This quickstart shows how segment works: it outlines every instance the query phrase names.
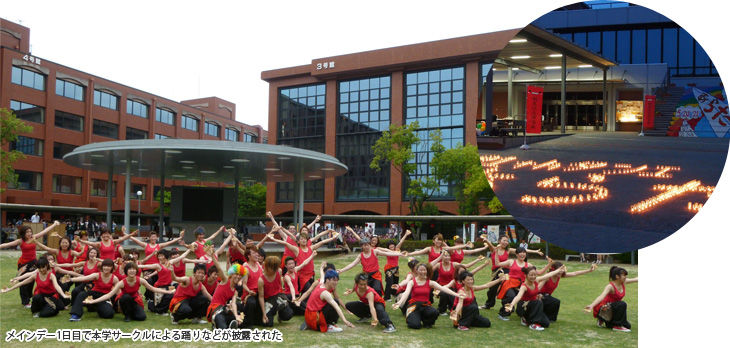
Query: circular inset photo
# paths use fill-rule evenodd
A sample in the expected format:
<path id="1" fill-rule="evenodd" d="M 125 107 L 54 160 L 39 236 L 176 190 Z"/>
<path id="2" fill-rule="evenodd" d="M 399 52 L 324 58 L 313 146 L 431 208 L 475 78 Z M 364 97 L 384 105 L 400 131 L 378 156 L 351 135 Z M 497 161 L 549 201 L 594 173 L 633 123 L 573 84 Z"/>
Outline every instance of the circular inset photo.
<path id="1" fill-rule="evenodd" d="M 491 95 L 483 103 L 488 116 L 476 123 L 477 143 L 487 177 L 503 205 L 523 226 L 542 238 L 566 248 L 586 252 L 614 253 L 636 250 L 660 241 L 679 229 L 697 214 L 712 193 L 724 167 L 730 136 L 730 117 L 727 98 L 722 81 L 712 61 L 697 40 L 671 19 L 645 7 L 619 2 L 604 4 L 577 3 L 545 14 L 520 31 L 499 54 L 487 79 L 491 79 Z"/>

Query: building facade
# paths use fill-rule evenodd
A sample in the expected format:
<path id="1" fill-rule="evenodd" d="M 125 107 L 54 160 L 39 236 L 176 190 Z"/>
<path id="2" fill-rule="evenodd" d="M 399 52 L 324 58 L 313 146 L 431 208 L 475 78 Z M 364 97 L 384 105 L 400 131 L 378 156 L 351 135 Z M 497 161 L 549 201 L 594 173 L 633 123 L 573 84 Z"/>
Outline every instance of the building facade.
<path id="1" fill-rule="evenodd" d="M 0 19 L 0 36 L 2 44 L 0 51 L 0 107 L 11 109 L 18 117 L 34 128 L 32 132 L 21 136 L 3 150 L 17 150 L 25 154 L 26 158 L 12 165 L 19 179 L 16 185 L 9 186 L 3 181 L 2 220 L 30 217 L 35 211 L 41 212 L 44 220 L 85 214 L 104 215 L 106 211 L 106 197 L 109 189 L 113 192 L 113 212 L 124 211 L 124 177 L 115 175 L 113 187 L 108 187 L 106 174 L 73 167 L 63 163 L 63 156 L 78 147 L 89 143 L 119 140 L 176 138 L 267 143 L 268 133 L 260 126 L 252 126 L 236 121 L 236 105 L 216 97 L 203 98 L 178 102 L 123 85 L 91 74 L 55 63 L 43 57 L 30 55 L 29 28 Z M 139 203 L 141 214 L 154 214 L 154 209 L 160 205 L 155 199 L 160 185 L 159 180 L 133 178 L 132 199 L 141 201 L 131 203 L 135 209 Z M 173 180 L 166 180 L 165 186 L 188 185 L 225 186 L 225 183 L 207 183 Z"/>
<path id="2" fill-rule="evenodd" d="M 444 147 L 451 148 L 459 144 L 476 143 L 476 136 L 472 129 L 481 112 L 482 71 L 489 72 L 496 55 L 519 30 L 497 32 L 317 59 L 310 64 L 261 72 L 262 79 L 269 83 L 269 139 L 272 144 L 286 145 L 318 151 L 334 156 L 349 168 L 348 174 L 337 178 L 308 181 L 305 186 L 305 210 L 311 214 L 354 214 L 407 215 L 409 211 L 404 178 L 393 167 L 374 172 L 369 166 L 373 158 L 372 146 L 391 125 L 403 125 L 418 121 L 421 143 L 415 150 L 418 167 L 416 176 L 429 175 L 430 147 L 428 135 L 430 131 L 441 129 Z M 267 209 L 276 215 L 291 215 L 291 206 L 283 203 L 292 202 L 295 187 L 285 184 L 267 187 Z M 448 184 L 443 184 L 432 200 L 443 214 L 456 214 L 457 208 Z"/>

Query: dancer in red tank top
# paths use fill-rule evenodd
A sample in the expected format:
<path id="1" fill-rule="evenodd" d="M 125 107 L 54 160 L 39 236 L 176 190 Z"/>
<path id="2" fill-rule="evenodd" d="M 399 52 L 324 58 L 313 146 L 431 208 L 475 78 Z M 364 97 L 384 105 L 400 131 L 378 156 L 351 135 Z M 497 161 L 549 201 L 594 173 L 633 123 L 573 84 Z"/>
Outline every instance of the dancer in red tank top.
<path id="1" fill-rule="evenodd" d="M 379 295 L 383 296 L 382 275 L 379 268 L 378 256 L 384 256 L 397 257 L 402 256 L 400 252 L 377 248 L 372 248 L 369 238 L 365 237 L 360 239 L 360 244 L 362 249 L 362 253 L 358 254 L 352 262 L 337 272 L 340 274 L 344 273 L 359 263 L 361 263 L 363 270 L 368 276 L 368 285 L 376 291 Z"/>
<path id="2" fill-rule="evenodd" d="M 309 329 L 322 332 L 340 332 L 344 329 L 338 327 L 336 324 L 339 318 L 349 327 L 354 328 L 354 325 L 347 320 L 340 308 L 333 295 L 336 291 L 337 285 L 339 280 L 339 276 L 337 272 L 333 270 L 328 270 L 323 277 L 324 283 L 321 285 L 315 285 L 307 304 L 305 314 L 305 327 L 304 323 L 299 329 Z"/>
<path id="3" fill-rule="evenodd" d="M 191 319 L 193 324 L 207 324 L 206 320 L 202 319 L 205 315 L 212 299 L 212 296 L 205 286 L 204 282 L 206 277 L 206 267 L 202 264 L 196 264 L 194 268 L 192 277 L 179 277 L 173 272 L 172 279 L 178 283 L 175 293 L 170 301 L 169 309 L 173 326 L 177 325 L 180 320 L 187 319 Z M 213 266 L 209 269 L 213 269 L 217 266 Z"/>
<path id="4" fill-rule="evenodd" d="M 124 251 L 120 244 L 131 237 L 137 235 L 138 231 L 136 230 L 126 235 L 126 228 L 122 226 L 123 237 L 112 239 L 112 234 L 108 227 L 101 227 L 100 231 L 101 237 L 101 241 L 97 242 L 90 242 L 76 237 L 76 242 L 97 248 L 100 254 L 99 258 L 103 260 L 106 259 L 116 260 L 115 253 L 119 253 L 120 257 L 124 257 Z"/>
<path id="5" fill-rule="evenodd" d="M 336 239 L 338 235 L 336 232 L 333 232 L 333 236 L 327 239 L 321 241 L 315 244 L 311 244 L 309 234 L 305 232 L 299 232 L 298 245 L 295 245 L 287 241 L 283 241 L 275 238 L 273 233 L 269 233 L 266 238 L 284 246 L 293 253 L 298 264 L 303 264 L 305 259 L 309 258 L 313 251 L 318 249 L 322 246 Z M 312 262 L 310 262 L 301 269 L 298 275 L 299 285 L 299 292 L 306 292 L 313 282 L 314 270 L 314 266 Z M 330 232 L 328 230 L 324 232 Z"/>
<path id="6" fill-rule="evenodd" d="M 267 214 L 273 224 L 271 232 L 278 232 L 282 241 L 285 241 L 293 245 L 297 245 L 298 236 L 297 235 L 296 225 L 291 222 L 286 229 L 277 223 L 270 211 Z M 317 215 L 315 219 L 308 225 L 303 225 L 300 230 L 300 234 L 302 232 L 309 234 L 310 231 L 314 230 L 316 224 L 321 220 L 321 216 Z M 296 256 L 292 250 L 285 248 L 282 258 L 282 263 L 281 268 L 285 267 L 284 263 L 286 258 L 290 256 L 296 258 Z M 329 230 L 319 233 L 309 240 L 307 246 L 310 248 L 312 244 L 311 240 L 317 240 L 323 236 L 328 234 Z"/>
<path id="7" fill-rule="evenodd" d="M 463 331 L 469 330 L 470 327 L 482 327 L 487 328 L 491 326 L 491 322 L 486 318 L 479 314 L 479 309 L 476 303 L 474 292 L 494 287 L 501 283 L 508 275 L 502 274 L 499 278 L 482 285 L 474 285 L 474 274 L 468 271 L 464 271 L 458 274 L 458 280 L 462 288 L 458 290 L 458 294 L 466 295 L 464 299 L 455 299 L 454 305 L 454 309 L 451 314 L 451 318 L 454 322 L 454 326 Z"/>
<path id="8" fill-rule="evenodd" d="M 73 302 L 70 312 L 70 321 L 80 321 L 83 314 L 84 300 L 91 296 L 93 298 L 98 298 L 110 292 L 114 285 L 119 281 L 118 277 L 112 274 L 112 270 L 114 266 L 114 261 L 107 259 L 102 262 L 99 272 L 79 277 L 72 278 L 71 281 L 82 283 L 88 282 L 92 284 L 93 288 L 89 290 L 80 291 L 73 296 Z M 89 307 L 97 312 L 98 316 L 103 319 L 109 319 L 114 316 L 115 311 L 111 304 L 107 302 L 103 302 Z"/>
<path id="9" fill-rule="evenodd" d="M 557 317 L 559 312 L 561 301 L 553 296 L 553 293 L 558 286 L 562 278 L 568 278 L 577 276 L 592 272 L 597 268 L 597 264 L 591 264 L 590 269 L 571 272 L 563 272 L 553 276 L 545 280 L 545 284 L 541 287 L 540 293 L 544 311 L 545 314 L 551 322 L 557 321 Z M 556 261 L 552 263 L 549 269 L 552 271 L 563 267 L 562 262 Z"/>
<path id="10" fill-rule="evenodd" d="M 586 306 L 584 311 L 588 313 L 593 313 L 594 318 L 597 318 L 597 324 L 599 327 L 604 326 L 615 331 L 626 332 L 630 332 L 631 326 L 627 319 L 626 311 L 627 307 L 626 303 L 622 300 L 625 295 L 625 284 L 638 283 L 638 277 L 627 279 L 628 272 L 621 267 L 613 266 L 609 272 L 609 284 L 605 286 L 603 292 L 591 304 Z M 605 305 L 610 306 L 612 315 L 610 319 L 599 316 L 601 307 Z"/>
<path id="11" fill-rule="evenodd" d="M 153 272 L 145 276 L 144 279 L 151 283 L 154 287 L 161 288 L 168 288 L 172 286 L 173 278 L 173 264 L 179 262 L 183 259 L 190 253 L 190 249 L 186 250 L 183 254 L 174 259 L 170 259 L 170 251 L 163 249 L 156 252 L 155 250 L 157 262 L 148 264 L 143 266 L 139 266 L 140 268 L 145 267 Z M 160 293 L 155 293 L 148 291 L 145 297 L 149 294 L 151 298 L 147 299 L 147 309 L 155 314 L 162 315 L 166 314 L 170 305 L 173 296 Z"/>
<path id="12" fill-rule="evenodd" d="M 281 262 L 277 256 L 268 256 L 264 261 L 264 270 L 262 275 L 258 281 L 258 303 L 261 310 L 256 319 L 260 318 L 260 322 L 263 326 L 272 327 L 274 316 L 277 315 L 279 322 L 290 320 L 295 314 L 288 304 L 285 296 L 282 292 L 282 271 L 280 267 Z"/>
<path id="13" fill-rule="evenodd" d="M 209 322 L 213 323 L 213 328 L 226 329 L 237 329 L 242 323 L 244 319 L 241 315 L 244 305 L 235 303 L 238 296 L 237 284 L 241 283 L 243 279 L 248 273 L 248 269 L 241 265 L 237 264 L 233 264 L 226 272 L 221 272 L 219 276 L 221 280 L 212 297 L 210 304 L 207 309 L 207 318 Z M 220 269 L 220 265 L 216 259 L 213 265 Z M 227 305 L 230 300 L 232 305 Z"/>
<path id="14" fill-rule="evenodd" d="M 408 304 L 406 312 L 406 320 L 408 328 L 419 329 L 422 327 L 431 328 L 434 324 L 439 315 L 438 310 L 432 307 L 429 297 L 431 289 L 438 290 L 456 297 L 464 298 L 464 295 L 459 295 L 451 290 L 440 285 L 436 282 L 431 280 L 432 276 L 432 272 L 431 265 L 420 263 L 414 267 L 416 275 L 412 282 L 408 283 L 406 289 L 398 302 L 393 304 L 393 309 L 401 308 L 407 300 Z"/>
<path id="15" fill-rule="evenodd" d="M 455 291 L 458 291 L 453 287 L 456 271 L 459 267 L 464 266 L 465 268 L 469 268 L 475 265 L 480 259 L 478 258 L 467 264 L 463 264 L 452 261 L 451 256 L 453 251 L 443 250 L 442 252 L 441 261 L 433 266 L 433 270 L 438 272 L 437 282 L 442 286 L 449 288 Z M 438 293 L 439 301 L 438 310 L 441 315 L 445 315 L 446 312 L 451 309 L 455 299 L 451 295 L 444 293 Z"/>
<path id="16" fill-rule="evenodd" d="M 550 325 L 550 321 L 544 313 L 543 304 L 539 297 L 540 290 L 545 283 L 549 278 L 565 271 L 564 266 L 538 278 L 535 266 L 528 266 L 522 268 L 525 278 L 524 283 L 520 286 L 518 294 L 513 298 L 511 302 L 505 305 L 505 311 L 509 313 L 515 308 L 517 313 L 521 318 L 522 325 L 528 326 L 532 330 L 542 331 Z"/>
<path id="17" fill-rule="evenodd" d="M 375 327 L 379 323 L 385 327 L 383 333 L 391 333 L 396 331 L 395 327 L 385 309 L 385 300 L 371 287 L 367 285 L 368 274 L 364 272 L 359 274 L 355 278 L 355 288 L 346 290 L 345 295 L 346 296 L 354 292 L 358 297 L 360 301 L 354 301 L 346 303 L 347 310 L 360 318 L 359 322 L 370 321 L 371 326 Z"/>
<path id="18" fill-rule="evenodd" d="M 393 288 L 393 285 L 399 283 L 399 257 L 391 256 L 386 256 L 387 263 L 384 267 L 384 272 L 386 284 L 385 285 L 383 297 L 385 301 L 391 301 L 391 296 L 395 296 L 397 290 Z M 395 251 L 399 252 L 402 245 L 411 234 L 411 230 L 406 230 L 405 232 L 397 244 L 392 240 L 387 242 L 387 248 L 390 251 Z"/>
<path id="19" fill-rule="evenodd" d="M 513 260 L 509 260 L 502 262 L 498 262 L 497 266 L 509 269 L 509 279 L 502 283 L 497 298 L 502 300 L 502 306 L 499 312 L 498 318 L 505 321 L 509 320 L 512 311 L 505 311 L 505 305 L 511 302 L 513 298 L 518 294 L 520 285 L 525 282 L 525 273 L 521 270 L 532 265 L 527 262 L 527 253 L 525 249 L 519 246 L 516 250 L 517 259 Z M 541 269 L 537 271 L 537 275 L 541 275 L 546 272 L 552 262 L 552 259 L 548 258 L 548 264 Z"/>
<path id="20" fill-rule="evenodd" d="M 51 317 L 57 315 L 60 310 L 63 309 L 63 303 L 59 300 L 59 296 L 68 299 L 70 295 L 65 294 L 59 285 L 54 274 L 51 271 L 51 266 L 46 258 L 41 258 L 36 262 L 37 272 L 34 277 L 29 277 L 21 282 L 17 283 L 10 288 L 3 288 L 0 293 L 5 293 L 20 287 L 30 284 L 35 284 L 36 288 L 32 297 L 31 310 L 35 317 Z"/>

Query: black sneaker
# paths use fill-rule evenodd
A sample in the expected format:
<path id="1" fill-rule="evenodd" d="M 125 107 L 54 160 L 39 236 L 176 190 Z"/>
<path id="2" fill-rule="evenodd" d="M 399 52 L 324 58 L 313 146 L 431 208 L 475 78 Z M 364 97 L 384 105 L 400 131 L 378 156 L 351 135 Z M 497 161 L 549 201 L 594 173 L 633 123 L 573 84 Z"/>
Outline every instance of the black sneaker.
<path id="1" fill-rule="evenodd" d="M 307 330 L 308 328 L 308 324 L 305 322 L 301 324 L 299 329 L 302 331 Z"/>
<path id="2" fill-rule="evenodd" d="M 396 331 L 396 329 L 393 324 L 388 324 L 384 330 L 383 329 L 383 333 L 392 333 Z"/>
<path id="3" fill-rule="evenodd" d="M 124 321 L 125 322 L 130 322 L 131 320 L 132 319 L 128 316 L 125 316 Z"/>
<path id="4" fill-rule="evenodd" d="M 238 326 L 238 321 L 236 320 L 232 320 L 229 324 L 229 329 L 238 329 L 239 325 Z"/>

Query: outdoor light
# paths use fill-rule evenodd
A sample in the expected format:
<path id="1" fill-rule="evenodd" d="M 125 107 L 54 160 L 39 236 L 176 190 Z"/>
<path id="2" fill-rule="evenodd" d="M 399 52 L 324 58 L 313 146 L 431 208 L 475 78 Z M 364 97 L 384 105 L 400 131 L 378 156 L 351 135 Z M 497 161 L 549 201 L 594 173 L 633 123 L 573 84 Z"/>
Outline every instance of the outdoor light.
<path id="1" fill-rule="evenodd" d="M 607 166 L 607 162 L 583 161 L 585 162 L 570 163 L 569 167 L 563 168 L 563 171 L 576 171 L 593 169 L 606 167 Z"/>
<path id="2" fill-rule="evenodd" d="M 561 66 L 546 66 L 545 68 L 546 70 L 561 69 Z"/>
<path id="3" fill-rule="evenodd" d="M 696 212 L 700 210 L 703 206 L 703 204 L 701 203 L 696 203 L 688 202 L 688 204 L 687 209 L 690 211 Z"/>
<path id="4" fill-rule="evenodd" d="M 246 163 L 250 161 L 247 159 L 231 159 L 231 162 L 240 163 Z"/>
<path id="5" fill-rule="evenodd" d="M 137 228 L 139 229 L 141 225 L 141 201 L 143 192 L 140 190 L 137 191 L 138 207 L 138 226 Z"/>
<path id="6" fill-rule="evenodd" d="M 552 160 L 547 162 L 546 162 L 538 164 L 534 164 L 532 169 L 534 170 L 538 170 L 547 167 L 548 171 L 557 169 L 561 167 L 560 161 L 559 163 L 556 158 Z"/>
<path id="7" fill-rule="evenodd" d="M 568 196 L 539 196 L 523 195 L 520 201 L 525 204 L 542 205 L 552 206 L 553 205 L 579 204 L 585 202 L 603 200 L 607 198 L 609 193 L 608 189 L 602 186 L 598 185 L 582 183 L 574 184 L 576 183 L 561 182 L 559 176 L 556 176 L 539 181 L 537 187 L 546 188 L 567 189 L 583 191 L 592 191 L 592 193 L 586 193 L 585 198 L 583 194 Z"/>
<path id="8" fill-rule="evenodd" d="M 550 54 L 549 57 L 562 57 L 562 54 Z"/>
<path id="9" fill-rule="evenodd" d="M 179 162 L 179 163 L 190 164 L 194 164 L 195 162 L 191 160 L 182 160 L 180 161 Z"/>
<path id="10" fill-rule="evenodd" d="M 513 43 L 520 43 L 527 42 L 527 40 L 525 39 L 513 39 L 508 42 Z"/>
<path id="11" fill-rule="evenodd" d="M 531 57 L 531 56 L 526 55 L 524 56 L 512 56 L 511 59 L 527 59 Z"/>

